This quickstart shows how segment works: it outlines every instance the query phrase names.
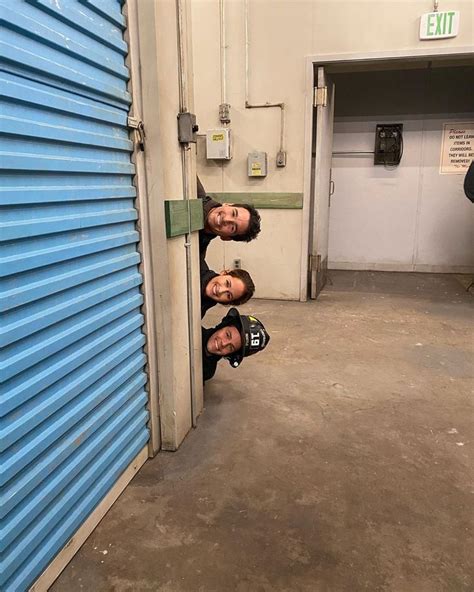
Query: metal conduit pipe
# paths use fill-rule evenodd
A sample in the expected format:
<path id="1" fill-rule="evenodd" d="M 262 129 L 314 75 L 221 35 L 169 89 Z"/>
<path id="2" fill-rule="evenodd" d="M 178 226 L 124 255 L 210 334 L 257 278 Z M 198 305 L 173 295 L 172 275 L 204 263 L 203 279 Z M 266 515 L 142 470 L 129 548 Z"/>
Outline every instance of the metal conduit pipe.
<path id="1" fill-rule="evenodd" d="M 249 109 L 256 108 L 270 108 L 277 107 L 281 109 L 280 149 L 279 149 L 282 153 L 284 150 L 284 140 L 285 118 L 285 102 L 250 103 L 249 98 L 249 0 L 245 0 L 245 108 Z"/>
<path id="2" fill-rule="evenodd" d="M 338 156 L 339 155 L 371 155 L 375 154 L 375 151 L 336 151 L 332 152 L 332 155 Z"/>
<path id="3" fill-rule="evenodd" d="M 283 152 L 284 150 L 284 139 L 285 117 L 285 103 L 272 103 L 268 102 L 259 104 L 250 104 L 246 99 L 245 106 L 248 109 L 258 108 L 262 108 L 279 107 L 281 110 L 281 116 L 280 137 L 280 141 L 279 150 Z"/>
<path id="4" fill-rule="evenodd" d="M 226 95 L 226 41 L 225 18 L 225 0 L 219 0 L 220 20 L 220 41 L 221 45 L 220 50 L 221 74 L 221 104 L 227 104 Z"/>
<path id="5" fill-rule="evenodd" d="M 220 122 L 227 126 L 230 122 L 230 106 L 227 101 L 227 80 L 226 73 L 227 55 L 226 32 L 226 24 L 225 20 L 226 16 L 225 5 L 225 0 L 219 0 L 220 39 L 220 74 L 221 96 L 221 101 L 219 107 L 219 118 Z"/>
<path id="6" fill-rule="evenodd" d="M 190 233 L 185 233 L 186 264 L 187 294 L 188 334 L 189 344 L 190 366 L 191 406 L 191 418 L 192 426 L 196 428 L 197 422 L 196 388 L 194 344 L 194 335 L 193 331 L 194 325 L 192 284 L 191 247 L 191 237 Z M 183 23 L 184 19 L 183 10 L 183 4 L 182 0 L 176 0 L 177 22 L 178 60 L 179 82 L 179 109 L 181 113 L 187 112 L 187 89 L 186 62 L 184 47 L 184 34 Z M 181 145 L 182 178 L 183 184 L 183 194 L 186 201 L 190 200 L 190 191 L 187 172 L 188 168 L 190 153 L 189 145 Z M 190 209 L 188 206 L 188 228 L 191 228 L 191 216 Z"/>

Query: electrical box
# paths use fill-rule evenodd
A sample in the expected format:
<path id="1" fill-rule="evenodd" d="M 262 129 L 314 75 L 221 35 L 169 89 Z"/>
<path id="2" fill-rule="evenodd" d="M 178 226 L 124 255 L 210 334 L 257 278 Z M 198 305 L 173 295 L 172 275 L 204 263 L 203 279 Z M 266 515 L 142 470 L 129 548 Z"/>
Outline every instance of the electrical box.
<path id="1" fill-rule="evenodd" d="M 196 135 L 200 127 L 196 123 L 196 115 L 188 112 L 178 113 L 178 140 L 181 144 L 192 143 L 190 142 L 197 143 L 197 137 Z"/>
<path id="2" fill-rule="evenodd" d="M 231 148 L 231 130 L 228 128 L 220 128 L 216 129 L 211 129 L 206 131 L 206 151 L 207 159 L 228 160 L 232 159 Z"/>
<path id="3" fill-rule="evenodd" d="M 277 153 L 276 160 L 276 166 L 279 167 L 285 167 L 286 165 L 286 151 L 281 151 L 281 150 Z"/>
<path id="4" fill-rule="evenodd" d="M 267 174 L 267 152 L 254 151 L 248 154 L 248 177 L 265 177 Z"/>
<path id="5" fill-rule="evenodd" d="M 379 164 L 396 166 L 400 163 L 403 152 L 403 124 L 377 124 L 375 138 L 374 162 L 375 166 Z"/>

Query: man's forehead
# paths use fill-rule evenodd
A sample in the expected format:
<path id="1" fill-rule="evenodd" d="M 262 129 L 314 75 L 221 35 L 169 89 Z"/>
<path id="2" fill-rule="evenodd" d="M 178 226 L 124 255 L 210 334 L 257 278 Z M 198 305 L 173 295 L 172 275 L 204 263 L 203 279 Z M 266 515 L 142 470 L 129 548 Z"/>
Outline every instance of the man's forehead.
<path id="1" fill-rule="evenodd" d="M 228 327 L 231 331 L 234 337 L 235 336 L 240 335 L 240 333 L 238 329 L 235 325 L 231 324 L 233 325 L 229 325 Z"/>
<path id="2" fill-rule="evenodd" d="M 238 218 L 243 220 L 248 221 L 250 218 L 250 213 L 246 208 L 238 207 Z"/>
<path id="3" fill-rule="evenodd" d="M 243 216 L 250 217 L 250 213 L 247 208 L 244 207 L 237 204 L 224 203 L 223 206 L 226 207 L 232 208 L 237 210 L 239 216 Z"/>
<path id="4" fill-rule="evenodd" d="M 236 349 L 240 349 L 241 346 L 242 348 L 242 338 L 240 332 L 237 327 L 234 327 L 235 331 L 235 332 L 233 335 L 233 339 L 238 346 L 240 346 Z"/>
<path id="5" fill-rule="evenodd" d="M 239 332 L 237 327 L 234 324 L 230 323 L 224 326 L 219 328 L 214 331 L 214 334 L 221 332 L 224 332 L 230 330 L 232 333 L 235 328 L 235 331 Z"/>

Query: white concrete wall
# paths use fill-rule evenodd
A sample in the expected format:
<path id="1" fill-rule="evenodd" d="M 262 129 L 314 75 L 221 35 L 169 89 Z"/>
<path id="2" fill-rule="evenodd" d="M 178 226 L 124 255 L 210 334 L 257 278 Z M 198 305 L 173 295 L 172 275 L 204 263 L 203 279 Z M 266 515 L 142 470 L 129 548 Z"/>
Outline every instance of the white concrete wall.
<path id="1" fill-rule="evenodd" d="M 373 166 L 373 155 L 334 156 L 332 171 L 335 188 L 331 203 L 330 216 L 329 266 L 333 268 L 418 271 L 467 272 L 474 269 L 474 210 L 462 191 L 464 175 L 440 175 L 439 170 L 443 124 L 450 121 L 474 121 L 474 112 L 465 112 L 472 104 L 474 68 L 438 68 L 431 74 L 427 69 L 417 70 L 334 75 L 337 97 L 334 139 L 334 151 L 373 150 L 376 123 L 404 123 L 404 151 L 401 164 L 397 167 Z"/>
<path id="2" fill-rule="evenodd" d="M 446 8 L 461 11 L 461 26 L 459 36 L 453 39 L 424 42 L 418 40 L 418 20 L 421 14 L 432 10 L 432 0 L 385 1 L 381 0 L 249 0 L 250 78 L 250 102 L 283 101 L 287 107 L 286 146 L 288 153 L 288 163 L 285 169 L 275 169 L 274 160 L 278 149 L 279 109 L 245 110 L 244 1 L 226 1 L 227 45 L 227 83 L 234 138 L 234 159 L 223 165 L 205 162 L 203 139 L 198 142 L 198 172 L 208 191 L 303 191 L 304 173 L 304 130 L 305 56 L 335 53 L 371 52 L 423 48 L 465 47 L 473 44 L 473 2 L 469 0 L 451 0 Z M 217 268 L 230 253 L 238 253 L 244 261 L 251 255 L 255 269 L 254 273 L 259 297 L 299 298 L 299 284 L 295 270 L 300 268 L 300 251 L 287 245 L 300 245 L 303 219 L 300 211 L 275 210 L 270 214 L 268 210 L 262 210 L 265 232 L 271 232 L 271 236 L 246 245 L 221 248 L 212 254 Z M 192 6 L 196 113 L 202 131 L 218 125 L 218 107 L 220 100 L 219 5 L 216 0 L 194 0 Z M 269 173 L 266 179 L 249 181 L 246 175 L 246 155 L 252 149 L 267 150 L 270 161 Z"/>
<path id="3" fill-rule="evenodd" d="M 425 125 L 423 157 L 420 185 L 421 187 L 418 211 L 417 235 L 415 245 L 414 262 L 417 270 L 438 269 L 442 271 L 456 271 L 470 273 L 474 273 L 474 206 L 466 197 L 463 190 L 464 175 L 439 175 L 439 158 L 441 135 L 440 124 L 449 121 L 446 117 L 444 121 L 434 119 L 427 121 Z M 456 118 L 457 121 L 474 121 L 474 111 L 467 117 Z"/>

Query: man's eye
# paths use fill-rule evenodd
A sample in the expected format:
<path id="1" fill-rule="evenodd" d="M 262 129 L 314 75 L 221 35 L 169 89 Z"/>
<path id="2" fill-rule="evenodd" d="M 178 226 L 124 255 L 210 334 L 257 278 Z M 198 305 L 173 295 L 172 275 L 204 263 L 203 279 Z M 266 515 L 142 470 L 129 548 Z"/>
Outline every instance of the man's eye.
<path id="1" fill-rule="evenodd" d="M 238 213 L 236 209 L 234 209 L 233 212 L 233 216 L 236 217 L 238 216 Z"/>
<path id="2" fill-rule="evenodd" d="M 226 287 L 228 288 L 232 287 L 231 286 L 230 280 L 226 280 Z"/>
<path id="3" fill-rule="evenodd" d="M 227 330 L 226 335 L 229 340 L 231 338 L 231 334 L 230 331 L 228 331 Z"/>
<path id="4" fill-rule="evenodd" d="M 229 301 L 232 300 L 232 296 L 231 293 L 227 293 L 227 298 Z"/>

